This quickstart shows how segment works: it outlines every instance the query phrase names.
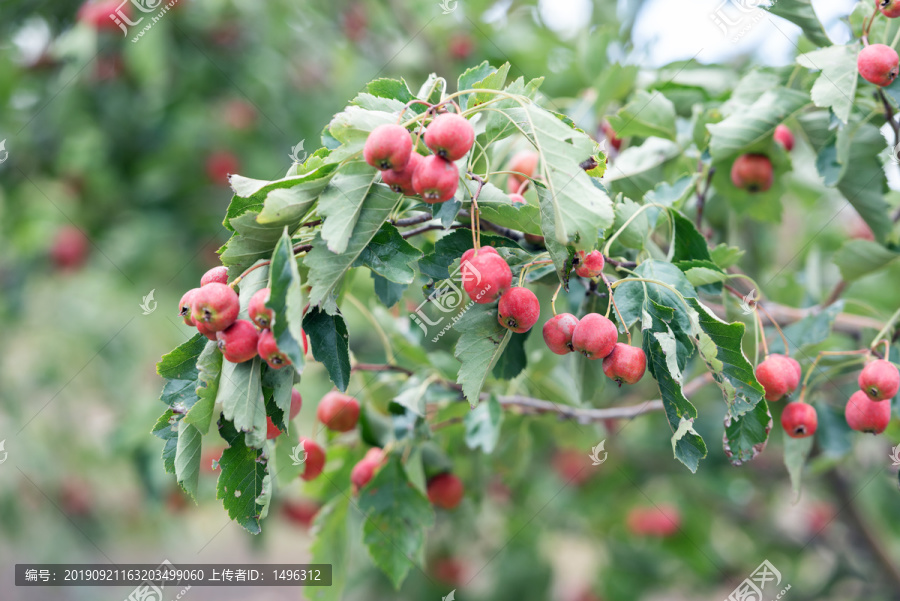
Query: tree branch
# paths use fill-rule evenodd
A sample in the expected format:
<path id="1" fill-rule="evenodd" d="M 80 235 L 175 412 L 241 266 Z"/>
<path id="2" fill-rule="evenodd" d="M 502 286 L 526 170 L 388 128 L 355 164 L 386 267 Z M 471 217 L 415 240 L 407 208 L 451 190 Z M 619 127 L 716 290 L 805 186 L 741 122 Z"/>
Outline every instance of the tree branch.
<path id="1" fill-rule="evenodd" d="M 434 219 L 433 216 L 427 213 L 424 213 L 420 215 L 394 220 L 389 223 L 397 227 L 404 227 L 421 224 Z"/>
<path id="2" fill-rule="evenodd" d="M 522 240 L 525 235 L 521 232 L 500 226 L 482 219 L 480 222 L 482 229 L 487 229 L 506 237 L 516 240 Z M 470 219 L 471 215 L 468 211 L 462 210 L 458 212 L 461 219 Z"/>

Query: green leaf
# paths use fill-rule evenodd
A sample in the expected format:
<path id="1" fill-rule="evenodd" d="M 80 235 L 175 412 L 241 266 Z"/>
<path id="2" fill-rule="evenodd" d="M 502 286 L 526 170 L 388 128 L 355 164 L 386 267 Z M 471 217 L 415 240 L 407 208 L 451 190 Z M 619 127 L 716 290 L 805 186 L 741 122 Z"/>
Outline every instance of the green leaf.
<path id="1" fill-rule="evenodd" d="M 223 363 L 222 375 L 217 396 L 217 403 L 221 403 L 225 420 L 234 422 L 234 427 L 246 434 L 246 445 L 260 449 L 266 443 L 266 415 L 261 383 L 261 359 L 257 357 L 250 361 L 236 364 L 227 361 Z"/>
<path id="2" fill-rule="evenodd" d="M 220 250 L 220 258 L 223 264 L 229 267 L 229 277 L 235 277 L 257 261 L 261 259 L 268 259 L 286 224 L 262 224 L 257 221 L 258 213 L 249 212 L 229 221 L 236 232 L 232 237 Z M 295 223 L 286 225 L 290 230 L 299 225 L 299 220 Z"/>
<path id="3" fill-rule="evenodd" d="M 274 321 L 271 325 L 271 330 L 279 350 L 286 354 L 290 360 L 295 371 L 301 374 L 305 361 L 302 347 L 303 339 L 303 332 L 302 328 L 304 304 L 299 271 L 293 252 L 293 246 L 291 238 L 285 228 L 273 252 L 269 271 L 269 282 L 270 294 L 265 306 L 274 312 Z"/>
<path id="4" fill-rule="evenodd" d="M 658 91 L 651 92 L 644 90 L 638 90 L 627 105 L 619 110 L 615 115 L 609 117 L 608 121 L 619 138 L 638 137 L 657 137 L 672 140 L 676 138 L 675 108 L 671 101 Z"/>
<path id="5" fill-rule="evenodd" d="M 481 392 L 494 364 L 507 346 L 512 333 L 500 324 L 497 319 L 495 305 L 472 304 L 453 326 L 460 334 L 455 350 L 455 356 L 461 361 L 457 381 L 462 387 L 463 392 L 472 407 L 478 406 Z"/>
<path id="6" fill-rule="evenodd" d="M 222 355 L 219 351 L 215 342 L 209 341 L 197 361 L 198 375 L 196 391 L 199 400 L 192 406 L 184 418 L 185 423 L 194 426 L 203 435 L 207 434 L 213 417 L 223 359 Z"/>
<path id="7" fill-rule="evenodd" d="M 199 479 L 199 468 L 201 457 L 201 447 L 202 433 L 194 426 L 181 421 L 179 430 L 174 463 L 176 479 L 186 493 L 196 502 Z"/>
<path id="8" fill-rule="evenodd" d="M 745 251 L 737 247 L 727 245 L 726 243 L 721 243 L 710 250 L 711 259 L 723 270 L 736 265 L 744 255 Z"/>
<path id="9" fill-rule="evenodd" d="M 795 501 L 799 499 L 803 468 L 809 456 L 813 446 L 813 437 L 799 438 L 793 438 L 786 435 L 783 437 L 784 443 L 784 461 L 790 477 L 793 492 L 795 497 Z"/>
<path id="10" fill-rule="evenodd" d="M 339 163 L 361 153 L 367 137 L 378 125 L 396 123 L 397 114 L 391 112 L 370 110 L 355 106 L 348 106 L 334 117 L 326 130 L 340 145 L 329 154 L 329 161 Z"/>
<path id="11" fill-rule="evenodd" d="M 809 69 L 822 70 L 811 90 L 811 97 L 816 106 L 824 108 L 831 108 L 835 115 L 846 124 L 849 118 L 854 101 L 859 74 L 857 64 L 858 44 L 844 46 L 830 46 L 801 55 L 797 57 L 798 64 Z"/>
<path id="12" fill-rule="evenodd" d="M 407 289 L 408 285 L 395 283 L 381 276 L 373 271 L 370 274 L 374 282 L 374 292 L 381 302 L 388 308 L 392 307 L 398 303 Z"/>
<path id="13" fill-rule="evenodd" d="M 487 402 L 483 403 L 471 410 L 465 417 L 465 439 L 468 449 L 480 449 L 487 454 L 491 454 L 496 447 L 499 437 L 502 418 L 502 408 L 495 396 L 491 395 Z"/>
<path id="14" fill-rule="evenodd" d="M 281 431 L 287 432 L 290 422 L 290 410 L 293 386 L 295 382 L 295 372 L 288 369 L 273 370 L 267 367 L 263 367 L 262 383 L 267 414 Z"/>
<path id="15" fill-rule="evenodd" d="M 525 133 L 535 147 L 540 157 L 540 172 L 543 182 L 535 186 L 542 206 L 542 229 L 546 239 L 548 228 L 552 230 L 555 240 L 566 245 L 574 243 L 578 249 L 592 249 L 596 243 L 599 231 L 607 229 L 613 223 L 614 217 L 612 202 L 605 192 L 594 185 L 591 179 L 579 164 L 594 154 L 595 143 L 586 134 L 568 125 L 558 117 L 533 103 L 528 104 L 503 110 Z M 544 220 L 549 217 L 552 221 L 549 226 Z"/>
<path id="16" fill-rule="evenodd" d="M 311 546 L 312 564 L 332 564 L 332 586 L 305 587 L 304 594 L 313 601 L 340 601 L 350 565 L 351 542 L 348 525 L 350 497 L 345 495 L 335 495 L 316 515 L 312 531 L 314 541 Z"/>
<path id="17" fill-rule="evenodd" d="M 680 156 L 682 152 L 681 147 L 674 142 L 660 138 L 653 137 L 647 139 L 639 146 L 631 146 L 620 153 L 612 167 L 608 171 L 605 177 L 604 182 L 613 194 L 621 193 L 631 196 L 644 194 L 655 188 L 659 183 L 665 179 L 664 169 L 667 163 Z"/>
<path id="18" fill-rule="evenodd" d="M 843 300 L 839 300 L 823 310 L 811 314 L 798 321 L 791 324 L 783 329 L 784 336 L 788 341 L 791 354 L 797 355 L 802 348 L 819 344 L 827 339 L 831 335 L 833 326 L 837 317 L 843 310 L 844 304 Z M 784 344 L 779 336 L 769 344 L 769 353 L 785 353 Z"/>
<path id="19" fill-rule="evenodd" d="M 493 376 L 499 379 L 511 380 L 516 377 L 524 370 L 527 365 L 527 356 L 524 346 L 532 330 L 530 330 L 521 335 L 512 335 L 505 351 L 501 354 L 492 371 Z"/>
<path id="20" fill-rule="evenodd" d="M 364 204 L 373 186 L 379 177 L 379 172 L 361 160 L 345 164 L 332 179 L 321 193 L 318 212 L 325 219 L 320 231 L 322 238 L 328 243 L 328 249 L 335 253 L 340 254 L 346 251 L 349 241 Z"/>
<path id="21" fill-rule="evenodd" d="M 234 430 L 227 422 L 221 425 L 223 437 L 229 443 L 218 463 L 221 471 L 217 485 L 217 499 L 222 500 L 229 517 L 252 534 L 259 534 L 261 514 L 267 507 L 271 483 L 266 460 L 261 449 L 249 447 L 245 443 L 245 434 Z M 265 441 L 265 427 L 263 427 L 263 438 Z"/>
<path id="22" fill-rule="evenodd" d="M 723 444 L 725 453 L 733 465 L 739 466 L 745 462 L 753 460 L 765 449 L 772 426 L 772 418 L 765 400 L 762 400 L 754 409 L 739 416 L 734 416 L 729 413 L 725 418 L 725 433 Z"/>
<path id="23" fill-rule="evenodd" d="M 416 273 L 410 264 L 417 261 L 423 257 L 423 253 L 406 241 L 395 226 L 388 223 L 384 223 L 368 245 L 360 254 L 353 264 L 353 267 L 364 266 L 381 276 L 395 283 L 408 285 L 414 280 Z"/>
<path id="24" fill-rule="evenodd" d="M 478 205 L 481 217 L 486 220 L 497 225 L 530 234 L 537 235 L 542 234 L 540 211 L 539 207 L 531 204 L 513 204 L 509 196 L 491 183 L 486 183 L 482 188 L 478 198 Z M 477 183 L 473 181 L 463 181 L 462 186 L 466 193 L 465 198 L 470 200 L 477 187 Z"/>
<path id="25" fill-rule="evenodd" d="M 888 266 L 900 257 L 900 253 L 894 252 L 875 242 L 861 239 L 851 239 L 844 243 L 842 247 L 834 254 L 833 263 L 839 268 L 843 279 L 849 282 L 858 279 Z"/>
<path id="26" fill-rule="evenodd" d="M 476 66 L 468 69 L 459 76 L 458 81 L 458 90 L 460 91 L 474 88 L 477 83 L 481 82 L 487 77 L 493 73 L 497 72 L 497 69 L 491 66 L 488 61 L 484 61 Z M 474 94 L 465 94 L 458 98 L 459 105 L 464 109 L 468 108 L 469 100 Z"/>
<path id="27" fill-rule="evenodd" d="M 747 109 L 731 115 L 721 122 L 709 125 L 707 129 L 711 132 L 710 152 L 714 161 L 725 161 L 750 150 L 757 145 L 770 142 L 776 126 L 800 111 L 810 103 L 809 97 L 806 93 L 786 88 L 775 88 L 766 92 Z"/>
<path id="28" fill-rule="evenodd" d="M 338 166 L 328 162 L 298 176 L 291 176 L 272 181 L 258 180 L 235 175 L 231 179 L 231 184 L 236 196 L 247 200 L 243 202 L 231 201 L 235 208 L 230 207 L 226 217 L 226 224 L 231 229 L 231 220 L 250 211 L 259 213 L 257 223 L 269 225 L 277 229 L 286 224 L 298 223 L 303 217 L 307 215 Z M 317 160 L 312 156 L 308 162 Z"/>
<path id="29" fill-rule="evenodd" d="M 745 330 L 744 324 L 739 322 L 727 323 L 721 320 L 695 298 L 686 298 L 687 302 L 696 313 L 690 317 L 697 319 L 694 333 L 697 347 L 701 357 L 706 364 L 722 392 L 731 415 L 737 417 L 756 407 L 763 399 L 765 392 L 755 377 L 754 368 L 743 353 L 742 342 Z"/>
<path id="30" fill-rule="evenodd" d="M 360 509 L 366 516 L 363 526 L 363 542 L 375 564 L 386 574 L 398 590 L 413 565 L 421 564 L 426 530 L 434 525 L 434 512 L 428 499 L 410 483 L 398 457 L 393 454 L 387 462 L 376 474 L 372 480 L 360 493 L 358 504 Z"/>
<path id="31" fill-rule="evenodd" d="M 314 358 L 325 366 L 333 383 L 342 391 L 346 391 L 350 379 L 351 371 L 349 355 L 349 336 L 344 320 L 340 314 L 329 314 L 324 311 L 312 308 L 306 315 L 303 321 L 303 327 L 310 340 L 310 345 Z"/>
<path id="32" fill-rule="evenodd" d="M 312 250 L 305 256 L 304 263 L 309 269 L 308 280 L 312 287 L 309 297 L 311 307 L 323 307 L 328 313 L 335 313 L 338 308 L 333 297 L 340 282 L 344 275 L 368 245 L 397 204 L 398 195 L 384 186 L 373 186 L 363 204 L 362 209 L 354 226 L 345 250 L 339 254 L 329 251 L 324 242 L 321 232 L 317 233 Z"/>
<path id="33" fill-rule="evenodd" d="M 406 380 L 392 401 L 406 408 L 419 416 L 425 416 L 425 393 L 432 380 L 414 375 Z"/>
<path id="34" fill-rule="evenodd" d="M 158 419 L 152 430 L 152 434 L 165 442 L 162 453 L 162 457 L 166 473 L 175 473 L 175 458 L 177 450 L 178 432 L 178 422 L 180 417 L 173 412 L 172 409 L 167 409 Z"/>
<path id="35" fill-rule="evenodd" d="M 832 43 L 827 34 L 824 27 L 818 18 L 810 0 L 779 0 L 770 5 L 767 9 L 770 13 L 784 18 L 800 27 L 808 39 L 817 46 L 828 46 Z"/>
<path id="36" fill-rule="evenodd" d="M 157 373 L 164 378 L 171 380 L 194 380 L 198 377 L 197 362 L 199 357 L 206 347 L 208 340 L 201 334 L 197 333 L 189 340 L 172 351 L 163 356 L 156 366 Z"/>
<path id="37" fill-rule="evenodd" d="M 675 234 L 673 262 L 693 260 L 700 260 L 711 261 L 707 241 L 690 220 L 679 211 L 673 209 L 669 211 L 675 225 Z"/>
<path id="38" fill-rule="evenodd" d="M 709 286 L 721 283 L 729 280 L 729 275 L 720 269 L 716 264 L 709 261 L 682 261 L 674 264 L 683 271 L 688 281 L 695 287 Z"/>
<path id="39" fill-rule="evenodd" d="M 864 124 L 853 138 L 847 152 L 846 171 L 837 186 L 842 194 L 870 227 L 877 241 L 884 241 L 891 230 L 892 222 L 884 196 L 886 189 L 886 177 L 878 157 L 885 145 L 884 139 L 877 127 L 871 124 Z"/>
<path id="40" fill-rule="evenodd" d="M 502 65 L 497 69 L 493 70 L 481 80 L 472 84 L 472 89 L 502 90 L 505 84 L 511 65 L 507 62 Z M 466 108 L 477 106 L 492 99 L 496 98 L 496 95 L 483 92 L 477 92 L 472 99 L 467 99 Z"/>

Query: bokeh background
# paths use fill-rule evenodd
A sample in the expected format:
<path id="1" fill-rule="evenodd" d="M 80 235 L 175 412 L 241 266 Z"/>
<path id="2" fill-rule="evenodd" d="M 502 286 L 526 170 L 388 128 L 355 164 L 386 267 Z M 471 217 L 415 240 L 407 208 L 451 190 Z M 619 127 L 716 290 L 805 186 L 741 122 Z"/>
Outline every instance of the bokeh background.
<path id="1" fill-rule="evenodd" d="M 721 33 L 710 16 L 723 1 L 506 0 L 355 0 L 182 0 L 139 39 L 96 23 L 78 3 L 5 0 L 0 8 L 0 138 L 6 142 L 0 169 L 0 435 L 8 455 L 0 467 L 0 599 L 117 601 L 130 592 L 121 588 L 16 589 L 11 566 L 17 562 L 113 562 L 118 563 L 301 562 L 309 558 L 309 523 L 323 488 L 297 482 L 282 488 L 261 535 L 253 537 L 229 521 L 215 497 L 213 473 L 202 473 L 199 507 L 183 496 L 159 459 L 162 443 L 148 432 L 162 410 L 154 362 L 190 335 L 174 315 L 177 299 L 217 262 L 215 251 L 228 237 L 220 222 L 230 199 L 226 173 L 274 180 L 292 164 L 291 152 L 313 152 L 323 127 L 370 79 L 403 76 L 414 90 L 434 70 L 451 81 L 478 62 L 512 63 L 511 76 L 548 77 L 542 90 L 589 132 L 619 107 L 636 84 L 691 61 L 708 66 L 725 90 L 753 66 L 789 66 L 798 52 L 799 28 L 767 15 L 736 43 Z M 698 475 L 691 475 L 671 457 L 665 421 L 660 415 L 637 420 L 624 429 L 584 428 L 546 418 L 508 419 L 495 458 L 473 460 L 464 473 L 473 493 L 456 515 L 441 515 L 429 539 L 425 571 L 416 570 L 398 594 L 356 546 L 344 599 L 440 599 L 455 588 L 459 599 L 649 600 L 722 599 L 765 558 L 781 571 L 791 599 L 898 599 L 900 592 L 877 551 L 900 563 L 900 524 L 896 470 L 885 469 L 891 441 L 900 442 L 896 425 L 881 439 L 849 438 L 836 420 L 832 446 L 818 449 L 796 503 L 775 435 L 766 454 L 748 466 L 732 468 L 715 442 Z M 829 256 L 860 225 L 851 219 L 829 222 L 810 210 L 825 192 L 817 178 L 795 174 L 780 224 L 741 223 L 737 241 L 749 250 L 741 267 L 764 282 L 772 299 L 797 307 L 816 303 L 837 277 Z M 356 357 L 384 361 L 369 318 L 387 319 L 374 299 L 368 277 L 352 282 L 353 303 L 344 306 Z M 887 316 L 900 302 L 895 273 L 882 273 L 851 285 L 845 310 Z M 301 589 L 194 588 L 184 599 L 303 599 Z M 312 434 L 315 403 L 330 386 L 323 370 L 310 364 L 299 387 L 306 403 L 296 424 L 304 435 Z M 667 506 L 681 522 L 681 532 L 662 537 L 634 526 L 634 509 Z M 850 0 L 813 1 L 833 40 L 847 41 Z M 562 486 L 584 466 L 589 448 L 604 437 L 610 460 L 586 480 Z M 714 391 L 701 392 L 694 400 L 714 416 L 698 428 L 710 442 L 720 437 Z M 634 394 L 652 398 L 656 391 L 646 381 Z"/>

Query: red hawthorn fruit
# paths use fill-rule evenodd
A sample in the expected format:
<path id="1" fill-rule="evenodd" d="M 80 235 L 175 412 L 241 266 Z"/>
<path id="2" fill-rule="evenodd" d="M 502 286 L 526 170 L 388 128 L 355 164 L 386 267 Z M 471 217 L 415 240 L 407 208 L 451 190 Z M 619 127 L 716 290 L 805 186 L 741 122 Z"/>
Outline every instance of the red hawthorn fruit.
<path id="1" fill-rule="evenodd" d="M 249 319 L 259 328 L 263 330 L 271 327 L 274 316 L 273 311 L 265 306 L 270 297 L 270 288 L 266 287 L 259 290 L 251 296 L 247 307 Z"/>
<path id="2" fill-rule="evenodd" d="M 234 173 L 240 170 L 240 164 L 238 159 L 233 153 L 226 151 L 217 151 L 210 154 L 206 160 L 206 172 L 209 179 L 214 183 L 218 185 L 225 186 L 229 185 L 229 176 Z"/>
<path id="3" fill-rule="evenodd" d="M 510 193 L 518 192 L 521 185 L 533 177 L 538 165 L 539 157 L 538 153 L 531 151 L 520 151 L 512 157 L 508 166 L 507 171 L 517 172 L 508 176 L 507 191 Z"/>
<path id="4" fill-rule="evenodd" d="M 377 127 L 369 134 L 363 149 L 363 155 L 366 162 L 370 165 L 382 171 L 393 170 L 402 170 L 410 159 L 413 150 L 411 136 L 405 128 L 396 124 L 384 124 Z"/>
<path id="5" fill-rule="evenodd" d="M 320 422 L 332 431 L 341 432 L 346 432 L 355 428 L 358 420 L 360 409 L 359 402 L 354 397 L 335 391 L 331 391 L 322 398 L 317 409 L 317 416 Z"/>
<path id="6" fill-rule="evenodd" d="M 553 317 L 546 322 L 542 329 L 542 334 L 546 345 L 552 352 L 559 355 L 563 355 L 575 351 L 572 342 L 572 337 L 575 329 L 579 322 L 578 318 L 569 313 L 561 313 Z"/>
<path id="7" fill-rule="evenodd" d="M 527 204 L 527 202 L 523 195 L 517 193 L 513 193 L 509 195 L 512 206 L 513 205 Z"/>
<path id="8" fill-rule="evenodd" d="M 581 353 L 590 359 L 601 359 L 607 357 L 612 351 L 617 341 L 618 333 L 616 326 L 605 316 L 595 313 L 590 313 L 581 318 L 573 332 L 572 343 L 574 350 Z"/>
<path id="9" fill-rule="evenodd" d="M 73 225 L 67 225 L 60 228 L 56 233 L 50 249 L 50 257 L 54 265 L 62 271 L 74 271 L 80 268 L 86 261 L 90 246 L 88 239 L 80 229 Z"/>
<path id="10" fill-rule="evenodd" d="M 200 284 L 201 287 L 211 283 L 228 284 L 228 268 L 224 266 L 218 266 L 209 270 L 201 277 Z"/>
<path id="11" fill-rule="evenodd" d="M 460 261 L 460 265 L 462 265 L 468 261 L 471 261 L 476 254 L 476 249 L 472 248 L 464 252 L 462 256 Z M 494 247 L 488 246 L 483 246 L 478 249 L 479 254 L 487 253 L 491 254 L 498 255 L 497 251 Z"/>
<path id="12" fill-rule="evenodd" d="M 879 401 L 891 399 L 895 396 L 900 388 L 900 372 L 894 364 L 889 361 L 879 359 L 868 363 L 859 374 L 858 379 L 860 390 L 867 394 L 872 400 Z"/>
<path id="13" fill-rule="evenodd" d="M 465 583 L 463 579 L 466 570 L 466 566 L 461 560 L 454 557 L 442 557 L 433 561 L 431 570 L 435 578 L 448 585 L 458 587 Z"/>
<path id="14" fill-rule="evenodd" d="M 524 333 L 530 330 L 537 321 L 540 315 L 540 304 L 535 294 L 530 290 L 524 287 L 512 287 L 501 296 L 498 307 L 498 320 L 501 325 L 516 333 Z"/>
<path id="15" fill-rule="evenodd" d="M 733 164 L 731 172 L 731 178 L 734 186 L 752 193 L 763 192 L 769 190 L 774 182 L 773 168 L 770 159 L 766 156 L 758 154 L 745 154 L 738 157 Z"/>
<path id="16" fill-rule="evenodd" d="M 804 438 L 813 435 L 817 428 L 817 414 L 814 408 L 810 405 L 804 402 L 790 402 L 785 407 L 781 417 L 782 426 L 788 436 L 795 438 Z"/>
<path id="17" fill-rule="evenodd" d="M 210 340 L 217 341 L 217 332 L 209 329 L 206 325 L 201 322 L 195 322 L 195 326 L 199 332 Z"/>
<path id="18" fill-rule="evenodd" d="M 581 450 L 569 449 L 559 449 L 554 452 L 551 461 L 554 470 L 561 479 L 568 484 L 581 485 L 588 481 L 594 473 L 592 469 L 593 463 L 590 459 L 587 453 Z"/>
<path id="19" fill-rule="evenodd" d="M 433 477 L 428 481 L 427 488 L 427 494 L 430 501 L 434 506 L 449 510 L 456 508 L 461 501 L 464 495 L 464 486 L 461 480 L 456 476 L 450 473 L 443 473 Z"/>
<path id="20" fill-rule="evenodd" d="M 412 182 L 415 192 L 419 194 L 426 203 L 433 204 L 444 202 L 453 198 L 458 188 L 459 172 L 455 164 L 436 155 L 431 155 L 421 160 L 413 175 Z"/>
<path id="21" fill-rule="evenodd" d="M 465 33 L 455 33 L 450 38 L 448 46 L 448 51 L 451 56 L 458 60 L 465 60 L 471 55 L 474 46 L 471 37 Z"/>
<path id="22" fill-rule="evenodd" d="M 230 286 L 218 283 L 210 283 L 198 289 L 192 297 L 192 318 L 196 324 L 202 323 L 207 330 L 214 331 L 222 331 L 233 323 L 237 319 L 240 309 L 240 303 L 238 295 Z"/>
<path id="23" fill-rule="evenodd" d="M 512 281 L 512 273 L 507 263 L 498 254 L 489 252 L 480 252 L 469 260 L 461 264 L 461 271 L 463 288 L 469 296 L 471 300 L 478 304 L 487 304 L 497 299 L 510 288 Z"/>
<path id="24" fill-rule="evenodd" d="M 641 348 L 617 342 L 612 351 L 603 361 L 603 370 L 606 376 L 617 382 L 620 387 L 623 383 L 628 384 L 633 384 L 637 382 L 643 377 L 646 367 L 646 357 L 644 352 Z"/>
<path id="25" fill-rule="evenodd" d="M 412 152 L 407 163 L 402 170 L 398 171 L 392 170 L 386 170 L 381 172 L 383 182 L 391 188 L 394 192 L 401 193 L 407 196 L 412 196 L 416 194 L 413 184 L 413 175 L 425 157 L 415 152 Z"/>
<path id="26" fill-rule="evenodd" d="M 309 439 L 301 437 L 299 441 L 306 453 L 306 460 L 303 465 L 303 471 L 300 475 L 301 478 L 307 481 L 313 480 L 320 475 L 324 468 L 326 458 L 324 450 L 316 443 Z"/>
<path id="27" fill-rule="evenodd" d="M 871 44 L 860 51 L 857 61 L 858 70 L 861 76 L 869 82 L 882 87 L 889 86 L 896 78 L 900 69 L 900 58 L 897 53 L 892 47 L 882 44 Z"/>
<path id="28" fill-rule="evenodd" d="M 632 508 L 628 513 L 626 520 L 627 528 L 632 534 L 637 536 L 668 537 L 676 534 L 680 528 L 681 518 L 679 509 L 671 505 L 664 504 L 656 507 L 638 508 Z"/>
<path id="29" fill-rule="evenodd" d="M 193 319 L 192 314 L 192 303 L 193 295 L 198 289 L 197 287 L 186 292 L 181 299 L 179 303 L 179 314 L 183 319 L 184 323 L 189 326 L 195 326 L 196 324 Z"/>
<path id="30" fill-rule="evenodd" d="M 475 136 L 474 129 L 466 118 L 454 113 L 444 113 L 437 116 L 426 128 L 423 140 L 427 147 L 438 156 L 452 162 L 459 160 L 467 154 L 473 145 Z"/>
<path id="31" fill-rule="evenodd" d="M 384 462 L 384 454 L 382 449 L 376 447 L 369 450 L 365 456 L 353 467 L 350 478 L 354 494 L 364 487 L 365 487 L 372 478 L 377 470 Z"/>
<path id="32" fill-rule="evenodd" d="M 292 523 L 308 529 L 311 527 L 317 514 L 320 509 L 320 505 L 311 500 L 302 499 L 298 500 L 286 500 L 282 505 L 282 513 L 287 520 Z"/>
<path id="33" fill-rule="evenodd" d="M 121 20 L 116 14 L 121 4 L 121 12 L 124 16 L 129 17 L 131 13 L 131 5 L 127 3 L 124 4 L 117 0 L 111 0 L 91 1 L 89 0 L 81 5 L 78 11 L 77 16 L 78 21 L 86 24 L 99 31 L 121 31 L 120 26 L 110 17 L 115 16 Z"/>
<path id="34" fill-rule="evenodd" d="M 611 147 L 617 151 L 619 151 L 622 144 L 622 139 L 618 138 L 615 131 L 609 123 L 604 120 L 601 124 L 601 128 L 604 134 L 609 142 Z"/>
<path id="35" fill-rule="evenodd" d="M 780 123 L 775 129 L 773 137 L 774 137 L 775 141 L 782 145 L 788 152 L 792 151 L 795 141 L 794 135 L 788 127 Z"/>
<path id="36" fill-rule="evenodd" d="M 225 359 L 232 363 L 242 363 L 250 360 L 257 356 L 257 348 L 259 336 L 255 327 L 250 321 L 240 319 L 235 321 L 227 328 L 217 333 L 217 344 Z"/>
<path id="37" fill-rule="evenodd" d="M 887 400 L 873 400 L 863 391 L 856 391 L 849 399 L 845 407 L 845 417 L 848 425 L 851 429 L 861 432 L 876 434 L 881 434 L 887 427 L 891 419 L 891 402 Z"/>
<path id="38" fill-rule="evenodd" d="M 281 435 L 282 431 L 275 425 L 270 416 L 267 416 L 267 439 L 271 440 Z"/>
<path id="39" fill-rule="evenodd" d="M 875 0 L 876 6 L 885 17 L 892 18 L 900 17 L 900 0 Z"/>
<path id="40" fill-rule="evenodd" d="M 291 394 L 291 400 L 289 412 L 289 420 L 293 420 L 299 413 L 301 409 L 302 405 L 302 397 L 300 393 L 296 389 L 292 389 Z"/>
<path id="41" fill-rule="evenodd" d="M 577 255 L 578 261 L 575 271 L 578 276 L 586 278 L 595 278 L 600 276 L 605 266 L 605 259 L 600 251 L 596 250 L 586 253 L 584 251 L 578 251 Z"/>
<path id="42" fill-rule="evenodd" d="M 760 362 L 755 371 L 757 379 L 765 390 L 765 399 L 771 402 L 778 400 L 796 390 L 800 380 L 800 366 L 796 360 L 777 353 L 773 353 Z"/>

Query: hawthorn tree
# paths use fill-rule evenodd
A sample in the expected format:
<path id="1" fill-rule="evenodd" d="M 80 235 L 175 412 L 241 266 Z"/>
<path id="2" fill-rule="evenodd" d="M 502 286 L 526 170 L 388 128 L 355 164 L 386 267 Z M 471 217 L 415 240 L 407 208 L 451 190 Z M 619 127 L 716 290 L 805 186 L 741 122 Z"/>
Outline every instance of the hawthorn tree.
<path id="1" fill-rule="evenodd" d="M 674 458 L 694 473 L 710 453 L 724 454 L 737 467 L 763 454 L 777 422 L 785 434 L 784 459 L 796 488 L 824 411 L 832 421 L 836 409 L 813 398 L 831 377 L 858 371 L 859 390 L 839 407 L 851 429 L 879 434 L 886 429 L 900 380 L 893 341 L 900 309 L 886 321 L 856 320 L 857 346 L 811 351 L 847 320 L 840 297 L 848 282 L 886 266 L 897 257 L 885 193 L 889 148 L 878 129 L 886 122 L 899 145 L 897 52 L 869 40 L 900 37 L 890 9 L 861 1 L 850 20 L 856 38 L 848 45 L 832 45 L 808 4 L 783 0 L 770 9 L 800 26 L 810 47 L 791 69 L 753 69 L 727 95 L 669 79 L 633 89 L 627 102 L 606 116 L 596 140 L 540 93 L 542 79 L 509 79 L 510 65 L 479 64 L 461 75 L 455 87 L 434 74 L 414 92 L 403 79 L 372 80 L 322 131 L 321 147 L 274 182 L 231 175 L 234 196 L 223 220 L 232 237 L 220 250 L 222 265 L 180 300 L 179 313 L 198 333 L 158 362 L 166 408 L 152 432 L 164 441 L 164 464 L 191 497 L 198 493 L 201 450 L 213 437 L 228 444 L 218 461 L 217 495 L 232 519 L 257 534 L 274 496 L 298 477 L 328 482 L 315 489 L 325 504 L 316 519 L 315 557 L 335 564 L 335 582 L 343 582 L 340 547 L 354 507 L 361 516 L 362 539 L 375 563 L 398 588 L 420 556 L 436 511 L 454 510 L 468 493 L 444 441 L 449 428 L 461 428 L 467 448 L 490 454 L 499 443 L 504 414 L 552 414 L 586 424 L 664 411 Z M 848 240 L 833 258 L 844 279 L 811 310 L 799 311 L 767 301 L 764 287 L 738 268 L 745 250 L 727 243 L 727 212 L 742 220 L 778 220 L 797 136 L 813 151 L 818 174 L 870 228 L 870 237 Z M 347 282 L 359 271 L 369 273 L 381 310 L 371 323 L 384 345 L 385 363 L 356 362 L 343 312 Z M 317 404 L 317 419 L 328 433 L 300 440 L 290 425 L 301 404 L 294 390 L 309 360 L 322 363 L 336 389 Z M 725 409 L 721 446 L 704 439 L 695 426 L 703 419 L 689 397 L 707 383 L 718 386 Z M 537 379 L 554 355 L 563 355 L 577 404 L 542 398 Z M 646 377 L 656 381 L 659 397 L 623 406 L 621 389 Z M 537 362 L 524 343 L 538 326 L 548 351 Z M 363 371 L 377 374 L 377 393 L 358 378 Z M 517 393 L 505 394 L 506 382 L 518 379 Z"/>

